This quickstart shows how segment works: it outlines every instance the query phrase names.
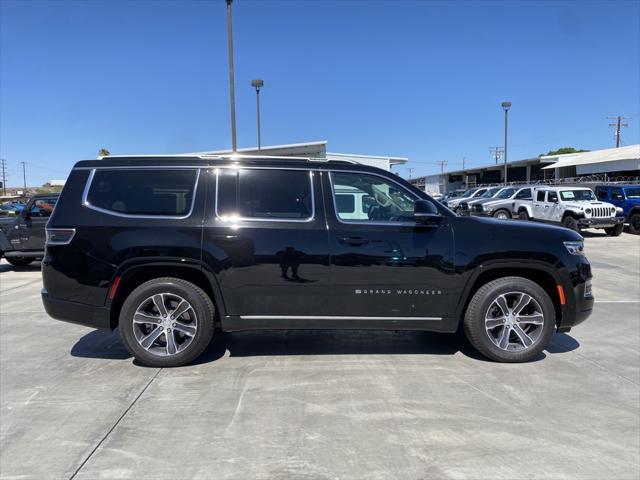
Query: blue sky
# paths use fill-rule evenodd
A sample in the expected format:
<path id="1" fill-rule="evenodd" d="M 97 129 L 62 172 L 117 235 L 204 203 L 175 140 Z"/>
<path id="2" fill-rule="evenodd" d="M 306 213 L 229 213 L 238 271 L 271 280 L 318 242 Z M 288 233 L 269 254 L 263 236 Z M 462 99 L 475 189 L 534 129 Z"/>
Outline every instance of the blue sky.
<path id="1" fill-rule="evenodd" d="M 330 151 L 410 157 L 414 176 L 438 171 L 438 160 L 448 160 L 447 168 L 459 168 L 464 156 L 468 165 L 490 164 L 489 147 L 502 144 L 503 118 L 500 102 L 511 100 L 509 159 L 530 157 L 561 146 L 595 149 L 613 146 L 613 132 L 605 117 L 617 114 L 633 117 L 623 133 L 623 144 L 640 143 L 640 1 L 499 2 L 371 1 L 234 1 L 234 26 L 238 139 L 239 146 L 255 146 L 255 94 L 249 84 L 252 77 L 266 80 L 262 96 L 263 144 L 281 144 L 327 139 Z M 8 161 L 9 185 L 21 185 L 20 161 L 26 161 L 29 185 L 65 177 L 75 160 L 95 157 L 100 146 L 114 153 L 177 153 L 230 147 L 225 1 L 0 1 L 0 155 Z"/>

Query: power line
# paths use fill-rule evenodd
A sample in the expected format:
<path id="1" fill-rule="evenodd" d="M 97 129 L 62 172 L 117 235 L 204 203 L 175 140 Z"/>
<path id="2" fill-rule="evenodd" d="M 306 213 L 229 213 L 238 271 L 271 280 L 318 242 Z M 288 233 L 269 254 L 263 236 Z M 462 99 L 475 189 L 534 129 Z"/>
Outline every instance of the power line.
<path id="1" fill-rule="evenodd" d="M 495 161 L 496 165 L 498 164 L 499 160 L 503 158 L 504 151 L 504 147 L 500 147 L 496 146 L 497 147 L 489 147 L 489 149 L 491 156 Z"/>
<path id="2" fill-rule="evenodd" d="M 609 127 L 615 127 L 615 131 L 614 136 L 616 140 L 616 148 L 620 148 L 621 138 L 621 127 L 628 127 L 628 123 L 622 123 L 623 120 L 627 120 L 632 117 L 626 117 L 618 115 L 619 116 L 611 116 L 606 119 L 613 120 L 617 121 L 614 123 L 609 123 Z"/>

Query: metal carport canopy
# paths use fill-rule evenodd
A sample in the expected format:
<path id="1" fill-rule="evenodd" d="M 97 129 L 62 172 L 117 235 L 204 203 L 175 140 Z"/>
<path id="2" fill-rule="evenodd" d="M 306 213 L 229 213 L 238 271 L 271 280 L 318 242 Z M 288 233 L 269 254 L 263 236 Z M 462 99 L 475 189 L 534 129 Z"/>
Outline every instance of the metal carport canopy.
<path id="1" fill-rule="evenodd" d="M 640 160 L 640 144 L 623 147 L 615 148 L 579 153 L 560 155 L 542 156 L 540 160 L 558 158 L 558 161 L 542 168 L 544 169 L 551 169 L 575 166 L 579 166 L 625 160 Z"/>

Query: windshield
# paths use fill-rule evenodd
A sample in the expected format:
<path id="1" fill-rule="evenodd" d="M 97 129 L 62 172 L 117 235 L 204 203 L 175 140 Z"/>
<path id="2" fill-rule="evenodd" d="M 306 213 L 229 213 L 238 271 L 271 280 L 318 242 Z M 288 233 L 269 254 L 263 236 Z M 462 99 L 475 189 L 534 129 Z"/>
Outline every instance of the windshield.
<path id="1" fill-rule="evenodd" d="M 464 192 L 464 194 L 460 197 L 463 198 L 467 198 L 474 194 L 477 190 L 478 189 L 471 189 Z"/>
<path id="2" fill-rule="evenodd" d="M 580 189 L 581 190 L 571 190 L 561 191 L 560 194 L 562 200 L 569 201 L 578 201 L 591 200 L 595 200 L 595 196 L 591 190 L 585 189 L 584 190 Z"/>
<path id="3" fill-rule="evenodd" d="M 503 199 L 510 198 L 518 189 L 516 188 L 505 188 L 495 197 Z"/>
<path id="4" fill-rule="evenodd" d="M 640 188 L 629 188 L 625 190 L 626 194 L 627 199 L 640 199 Z"/>
<path id="5" fill-rule="evenodd" d="M 490 198 L 492 197 L 504 187 L 493 187 L 495 188 L 488 189 L 485 193 L 480 196 L 480 198 Z"/>

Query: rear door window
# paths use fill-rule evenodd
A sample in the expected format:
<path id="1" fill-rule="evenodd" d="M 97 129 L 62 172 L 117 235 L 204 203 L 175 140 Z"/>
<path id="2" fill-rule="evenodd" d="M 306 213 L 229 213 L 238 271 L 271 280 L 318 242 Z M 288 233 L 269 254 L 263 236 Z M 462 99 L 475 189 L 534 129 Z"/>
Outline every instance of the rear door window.
<path id="1" fill-rule="evenodd" d="M 192 209 L 198 170 L 194 169 L 113 169 L 96 169 L 94 173 L 85 201 L 86 206 L 117 215 L 134 216 L 161 216 L 180 217 L 188 215 Z"/>
<path id="2" fill-rule="evenodd" d="M 306 170 L 234 169 L 220 169 L 218 176 L 218 185 L 216 209 L 217 214 L 222 217 L 231 216 L 252 220 L 308 221 L 313 218 L 314 212 L 311 172 Z"/>
<path id="3" fill-rule="evenodd" d="M 545 195 L 546 191 L 538 191 L 537 194 L 536 200 L 539 202 L 544 202 L 545 198 Z"/>
<path id="4" fill-rule="evenodd" d="M 35 200 L 29 211 L 29 217 L 50 217 L 59 197 L 53 197 L 51 198 L 43 198 Z"/>

